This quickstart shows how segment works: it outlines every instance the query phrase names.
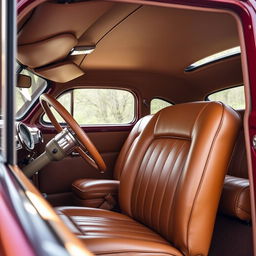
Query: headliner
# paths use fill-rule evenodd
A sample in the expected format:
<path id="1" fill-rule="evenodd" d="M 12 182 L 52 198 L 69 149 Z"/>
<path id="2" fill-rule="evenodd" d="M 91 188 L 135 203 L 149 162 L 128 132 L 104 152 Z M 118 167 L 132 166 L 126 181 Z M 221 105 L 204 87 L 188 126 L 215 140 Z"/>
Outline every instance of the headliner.
<path id="1" fill-rule="evenodd" d="M 19 31 L 18 40 L 18 46 L 36 43 L 60 34 L 69 33 L 75 36 L 78 45 L 96 45 L 96 49 L 92 54 L 85 56 L 68 56 L 66 52 L 56 63 L 70 61 L 77 64 L 86 74 L 77 80 L 86 81 L 90 80 L 100 82 L 100 78 L 95 75 L 90 75 L 96 72 L 104 74 L 104 79 L 119 79 L 123 77 L 124 81 L 132 81 L 134 88 L 147 87 L 148 78 L 152 76 L 152 80 L 161 92 L 161 87 L 167 87 L 176 102 L 189 100 L 184 95 L 189 88 L 193 88 L 192 97 L 190 92 L 190 98 L 199 99 L 209 92 L 220 88 L 232 86 L 243 83 L 240 57 L 230 58 L 189 73 L 184 73 L 184 68 L 200 59 L 220 51 L 240 45 L 236 20 L 229 14 L 161 7 L 132 4 L 105 2 L 82 2 L 70 4 L 57 4 L 52 1 L 41 4 L 23 20 L 19 23 L 24 24 Z M 44 76 L 51 80 L 58 81 L 53 72 L 43 72 Z M 139 78 L 137 83 L 130 76 L 134 74 Z M 69 73 L 65 71 L 66 81 L 70 80 Z M 47 56 L 47 48 L 41 55 Z M 40 74 L 40 66 L 35 71 Z M 48 64 L 46 68 L 52 68 Z M 29 51 L 26 56 L 29 58 Z"/>

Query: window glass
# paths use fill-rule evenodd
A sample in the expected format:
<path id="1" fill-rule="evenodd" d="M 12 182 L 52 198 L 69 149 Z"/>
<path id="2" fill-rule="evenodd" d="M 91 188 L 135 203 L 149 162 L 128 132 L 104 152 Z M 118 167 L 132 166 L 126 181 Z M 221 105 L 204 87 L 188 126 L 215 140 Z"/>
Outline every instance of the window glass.
<path id="1" fill-rule="evenodd" d="M 150 114 L 154 114 L 160 110 L 166 107 L 167 107 L 172 105 L 174 105 L 169 102 L 165 100 L 157 98 L 153 99 L 152 99 L 150 103 Z"/>
<path id="2" fill-rule="evenodd" d="M 29 88 L 20 88 L 16 87 L 16 118 L 18 119 L 22 117 L 28 111 L 31 106 L 38 98 L 41 94 L 46 88 L 47 86 L 47 81 L 42 78 L 38 76 L 27 70 L 23 69 L 20 73 L 21 74 L 26 75 L 31 77 L 31 87 Z"/>
<path id="3" fill-rule="evenodd" d="M 216 92 L 208 96 L 208 100 L 213 101 L 220 101 L 228 105 L 237 110 L 241 109 L 245 109 L 245 101 L 244 90 L 244 86 L 237 86 L 239 87 L 235 87 L 231 88 Z"/>
<path id="4" fill-rule="evenodd" d="M 133 94 L 129 92 L 124 90 L 112 89 L 75 89 L 65 93 L 58 97 L 58 101 L 70 112 L 77 122 L 81 125 L 85 125 L 122 124 L 126 124 L 130 123 L 134 120 L 135 114 L 135 100 Z M 49 120 L 45 114 L 42 121 L 49 123 Z M 64 122 L 59 115 L 55 115 L 59 122 Z"/>
<path id="5" fill-rule="evenodd" d="M 71 92 L 70 92 L 62 94 L 59 98 L 58 96 L 58 101 L 64 106 L 69 113 L 71 113 Z M 59 123 L 65 123 L 64 119 L 62 118 L 54 108 L 50 107 L 51 110 Z M 45 114 L 44 113 L 43 120 L 44 122 L 49 123 L 50 123 L 50 121 L 47 115 Z"/>

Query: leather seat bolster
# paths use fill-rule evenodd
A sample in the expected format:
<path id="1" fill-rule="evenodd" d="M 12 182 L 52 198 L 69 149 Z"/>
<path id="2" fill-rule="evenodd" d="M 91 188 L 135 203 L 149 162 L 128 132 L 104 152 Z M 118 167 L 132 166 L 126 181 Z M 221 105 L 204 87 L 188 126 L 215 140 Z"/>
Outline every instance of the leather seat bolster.
<path id="1" fill-rule="evenodd" d="M 241 178 L 227 175 L 225 178 L 224 186 L 221 198 L 220 205 L 220 212 L 227 215 L 239 218 L 240 220 L 247 221 L 251 221 L 250 197 L 249 183 L 248 179 Z"/>
<path id="2" fill-rule="evenodd" d="M 83 179 L 75 181 L 72 185 L 72 189 L 75 195 L 81 199 L 86 199 L 84 200 L 90 199 L 105 198 L 108 194 L 117 195 L 118 193 L 119 185 L 119 181 L 115 180 L 110 180 L 84 179 Z"/>

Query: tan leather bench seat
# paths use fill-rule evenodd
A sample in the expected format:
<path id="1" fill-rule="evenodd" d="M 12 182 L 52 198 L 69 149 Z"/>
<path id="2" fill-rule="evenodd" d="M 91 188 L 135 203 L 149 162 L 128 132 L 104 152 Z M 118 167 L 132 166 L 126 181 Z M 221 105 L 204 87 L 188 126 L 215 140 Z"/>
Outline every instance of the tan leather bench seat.
<path id="1" fill-rule="evenodd" d="M 228 174 L 225 179 L 221 198 L 219 208 L 220 212 L 228 216 L 235 217 L 243 221 L 249 222 L 251 221 L 250 198 L 249 184 L 247 163 L 243 129 L 241 129 L 237 138 L 228 170 Z M 130 133 L 121 151 L 117 160 L 114 172 L 114 178 L 117 180 L 101 180 L 83 179 L 75 181 L 72 186 L 75 204 L 80 206 L 100 208 L 107 209 L 111 209 L 115 207 L 115 202 L 118 201 L 117 197 L 119 186 L 119 181 L 121 174 L 120 169 L 121 171 L 120 165 L 123 161 L 131 149 L 136 143 L 140 134 L 153 116 L 145 116 L 139 120 Z M 239 111 L 240 116 L 243 117 L 243 111 Z"/>
<path id="2" fill-rule="evenodd" d="M 114 212 L 98 209 L 75 207 L 66 207 L 58 208 L 57 212 L 75 234 L 77 234 L 91 251 L 98 255 L 170 255 L 174 256 L 187 255 L 207 255 L 211 240 L 212 232 L 224 178 L 240 125 L 240 118 L 232 109 L 218 102 L 195 102 L 172 106 L 164 109 L 153 116 L 137 139 L 128 151 L 127 155 L 120 163 L 120 172 L 119 202 L 122 215 Z M 138 229 L 142 231 L 138 235 Z"/>

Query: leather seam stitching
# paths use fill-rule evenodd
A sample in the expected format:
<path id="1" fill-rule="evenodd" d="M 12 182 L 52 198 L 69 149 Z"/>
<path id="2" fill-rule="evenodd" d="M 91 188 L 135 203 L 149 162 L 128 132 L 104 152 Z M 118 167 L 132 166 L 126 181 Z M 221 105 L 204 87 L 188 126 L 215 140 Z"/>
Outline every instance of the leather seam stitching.
<path id="1" fill-rule="evenodd" d="M 159 172 L 160 172 L 157 178 L 156 184 L 154 188 L 154 190 L 152 194 L 152 198 L 151 198 L 149 210 L 150 214 L 149 213 L 150 217 L 149 216 L 150 220 L 149 222 L 152 223 L 153 216 L 152 218 L 153 210 L 152 210 L 155 200 L 156 192 L 158 188 L 158 182 L 163 172 L 163 169 L 166 163 L 166 161 L 170 153 L 169 152 L 167 156 L 166 156 L 164 161 L 162 161 L 161 165 L 162 165 L 160 170 L 160 166 L 159 168 Z M 161 152 L 162 153 L 164 154 L 166 149 L 168 148 L 168 145 L 166 144 L 162 147 Z M 152 175 L 154 170 L 154 168 L 152 171 Z"/>
<path id="2" fill-rule="evenodd" d="M 78 228 L 77 229 L 81 234 L 82 235 L 86 235 L 86 233 L 82 231 L 78 225 L 73 221 L 69 215 L 65 214 L 64 214 L 68 219 L 74 226 L 74 227 Z"/>
<path id="3" fill-rule="evenodd" d="M 183 143 L 182 145 L 177 151 L 175 155 L 175 159 L 172 164 L 172 173 L 171 171 L 168 175 L 168 178 L 166 178 L 166 183 L 164 185 L 164 189 L 162 194 L 160 206 L 161 206 L 160 209 L 161 209 L 163 203 L 165 192 L 166 194 L 166 189 L 167 189 L 171 174 L 173 173 L 173 169 L 181 152 L 182 152 L 182 148 L 183 149 L 185 144 Z M 175 198 L 175 191 L 176 191 L 179 179 L 178 180 L 176 184 L 174 192 L 173 199 Z M 158 222 L 158 226 L 160 231 L 161 231 L 160 222 L 161 218 L 159 217 Z M 173 202 L 175 200 L 172 200 L 170 208 L 172 208 Z M 160 217 L 161 215 L 161 211 L 159 211 L 159 215 Z M 172 151 L 171 150 L 168 156 L 169 157 Z M 175 143 L 176 145 L 176 142 Z"/>
<path id="4" fill-rule="evenodd" d="M 157 156 L 156 159 L 152 168 L 151 168 L 152 170 L 147 180 L 146 186 L 144 192 L 145 190 L 145 194 L 142 201 L 143 203 L 142 212 L 143 220 L 147 219 L 145 217 L 145 209 L 144 211 L 145 207 L 146 200 L 149 184 L 152 176 L 153 170 L 154 170 L 159 159 L 160 154 L 161 156 L 161 151 L 160 149 L 158 154 L 157 152 Z M 152 153 L 153 153 L 158 145 L 157 144 L 154 148 L 153 152 Z M 147 169 L 146 167 L 144 173 L 145 174 Z M 148 166 L 149 162 L 148 161 L 147 168 Z M 151 155 L 152 158 L 152 154 Z"/>
<path id="5" fill-rule="evenodd" d="M 193 140 L 189 137 L 176 136 L 168 135 L 156 135 L 155 134 L 154 139 L 172 139 L 183 140 L 190 141 Z"/>
<path id="6" fill-rule="evenodd" d="M 189 151 L 187 151 L 182 158 L 185 160 L 183 162 L 182 160 L 183 165 L 179 174 L 177 181 L 175 185 L 175 188 L 173 192 L 173 199 L 169 207 L 169 209 L 174 209 L 175 205 L 177 201 L 177 199 L 176 195 L 179 188 L 179 184 L 182 176 L 182 174 L 184 170 L 186 159 L 188 152 Z M 176 158 L 174 166 L 176 163 L 178 158 L 183 152 L 183 147 L 184 149 L 187 145 L 184 143 L 183 143 L 178 153 L 180 155 Z M 168 225 L 167 234 L 169 237 L 169 229 L 170 231 L 169 226 L 171 217 L 173 218 L 173 213 L 172 215 L 171 213 L 172 217 L 171 215 L 168 219 L 167 225 Z M 192 144 L 189 144 L 189 149 L 191 145 Z M 170 213 L 170 210 L 169 211 Z"/>
<path id="7" fill-rule="evenodd" d="M 143 158 L 139 165 L 138 166 L 138 170 L 135 176 L 131 191 L 135 191 L 133 192 L 132 193 L 132 194 L 130 198 L 130 204 L 131 214 L 133 217 L 136 211 L 137 213 L 137 209 L 138 207 L 136 206 L 137 204 L 137 200 L 139 192 L 139 190 L 135 190 L 134 187 L 136 182 L 137 184 L 137 180 L 139 176 L 139 170 L 141 169 L 144 158 Z M 154 140 L 155 139 L 151 139 L 146 149 L 145 150 L 145 154 L 147 153 L 150 147 Z M 135 198 L 135 201 L 132 205 L 132 198 Z M 144 171 L 142 175 L 143 177 L 144 175 Z M 141 177 L 140 181 L 140 183 L 142 179 Z M 149 153 L 152 154 L 152 153 L 153 152 Z M 135 195 L 136 193 L 136 197 Z M 134 206 L 135 204 L 135 207 Z"/>

